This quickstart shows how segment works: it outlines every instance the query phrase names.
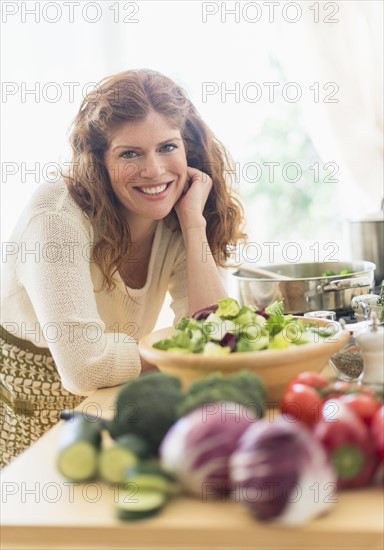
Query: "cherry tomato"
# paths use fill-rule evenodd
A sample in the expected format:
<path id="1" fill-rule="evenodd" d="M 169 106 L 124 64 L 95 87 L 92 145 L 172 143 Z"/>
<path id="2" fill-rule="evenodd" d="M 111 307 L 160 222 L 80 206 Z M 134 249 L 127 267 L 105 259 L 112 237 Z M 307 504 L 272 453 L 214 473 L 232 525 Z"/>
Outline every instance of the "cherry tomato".
<path id="1" fill-rule="evenodd" d="M 321 412 L 323 403 L 323 399 L 315 389 L 306 385 L 297 383 L 288 385 L 281 399 L 280 406 L 282 413 L 304 423 L 310 428 L 314 426 L 321 418 Z"/>
<path id="2" fill-rule="evenodd" d="M 374 416 L 380 407 L 380 405 L 374 397 L 364 393 L 349 393 L 351 394 L 346 394 L 339 397 L 339 400 L 344 402 L 356 415 L 360 417 L 363 422 L 368 426 L 370 426 L 372 422 Z"/>
<path id="3" fill-rule="evenodd" d="M 327 379 L 319 373 L 311 371 L 305 371 L 300 373 L 291 380 L 288 385 L 291 385 L 297 383 L 303 384 L 317 389 L 326 387 L 329 383 Z"/>
<path id="4" fill-rule="evenodd" d="M 374 444 L 378 452 L 379 458 L 380 456 L 381 463 L 384 463 L 384 404 L 377 411 L 374 416 L 372 420 L 371 427 L 371 432 L 373 436 Z"/>

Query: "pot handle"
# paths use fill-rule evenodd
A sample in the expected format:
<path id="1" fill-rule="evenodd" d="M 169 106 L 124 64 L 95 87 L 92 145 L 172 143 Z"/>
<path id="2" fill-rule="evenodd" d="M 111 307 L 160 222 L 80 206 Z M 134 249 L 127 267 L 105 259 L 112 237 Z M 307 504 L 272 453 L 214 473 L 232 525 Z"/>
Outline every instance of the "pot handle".
<path id="1" fill-rule="evenodd" d="M 319 285 L 317 290 L 322 290 L 323 292 L 327 292 L 343 290 L 351 288 L 359 287 L 370 286 L 372 282 L 369 277 L 365 276 L 360 277 L 350 278 L 345 279 L 334 280 L 324 285 Z"/>

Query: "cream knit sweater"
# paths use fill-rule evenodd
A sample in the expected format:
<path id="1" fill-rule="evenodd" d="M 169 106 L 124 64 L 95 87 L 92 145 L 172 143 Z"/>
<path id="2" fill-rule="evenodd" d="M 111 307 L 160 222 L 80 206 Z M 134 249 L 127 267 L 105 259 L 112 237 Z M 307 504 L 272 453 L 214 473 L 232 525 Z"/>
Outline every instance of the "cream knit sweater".
<path id="1" fill-rule="evenodd" d="M 102 281 L 101 271 L 95 263 L 89 261 L 94 235 L 91 223 L 72 199 L 63 180 L 56 183 L 44 183 L 35 192 L 21 216 L 9 241 L 3 245 L 2 304 L 1 324 L 9 332 L 40 347 L 48 347 L 55 361 L 64 387 L 74 394 L 87 395 L 99 388 L 117 385 L 139 374 L 141 369 L 137 341 L 154 327 L 168 289 L 172 298 L 171 306 L 175 315 L 174 324 L 188 313 L 186 257 L 183 239 L 180 230 L 170 229 L 163 219 L 157 223 L 146 283 L 142 289 L 127 289 L 119 274 L 115 276 L 116 288 L 112 291 L 100 290 Z"/>

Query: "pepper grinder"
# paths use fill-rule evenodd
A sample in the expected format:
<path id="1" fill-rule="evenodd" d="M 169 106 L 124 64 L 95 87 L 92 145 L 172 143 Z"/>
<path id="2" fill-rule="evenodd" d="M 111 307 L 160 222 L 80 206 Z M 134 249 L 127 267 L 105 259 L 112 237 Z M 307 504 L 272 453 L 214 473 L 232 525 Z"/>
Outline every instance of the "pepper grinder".
<path id="1" fill-rule="evenodd" d="M 378 319 L 376 312 L 372 310 L 371 317 L 372 323 L 368 327 L 357 334 L 355 338 L 360 347 L 364 363 L 364 369 L 362 379 L 362 383 L 375 384 L 384 384 L 384 327 L 379 326 Z"/>

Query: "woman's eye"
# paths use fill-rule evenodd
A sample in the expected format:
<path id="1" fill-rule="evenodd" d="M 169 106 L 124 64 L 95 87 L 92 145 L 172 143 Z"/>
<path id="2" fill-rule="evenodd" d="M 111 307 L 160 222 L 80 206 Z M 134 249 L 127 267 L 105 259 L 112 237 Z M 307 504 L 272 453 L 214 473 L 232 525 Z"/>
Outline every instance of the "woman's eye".
<path id="1" fill-rule="evenodd" d="M 120 156 L 120 157 L 125 158 L 134 158 L 135 155 L 136 157 L 136 153 L 133 151 L 124 151 Z"/>
<path id="2" fill-rule="evenodd" d="M 139 155 L 134 151 L 132 150 L 127 150 L 120 154 L 120 158 L 130 159 L 134 158 Z M 179 147 L 175 144 L 171 143 L 167 144 L 166 144 L 161 147 L 160 151 L 165 152 L 171 152 Z"/>
<path id="3" fill-rule="evenodd" d="M 166 144 L 161 148 L 167 152 L 170 152 L 177 148 L 177 145 L 176 145 L 172 143 L 168 143 L 170 144 Z"/>

